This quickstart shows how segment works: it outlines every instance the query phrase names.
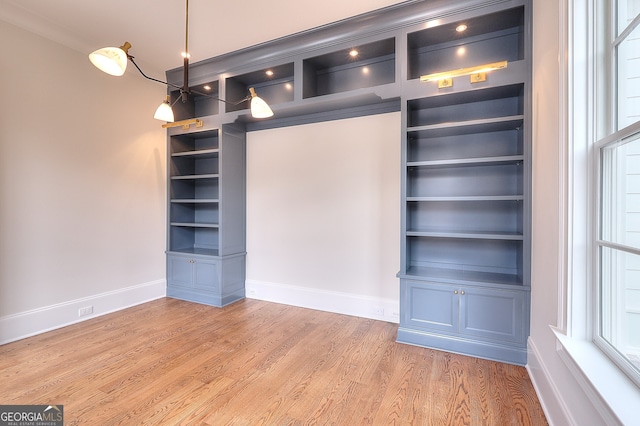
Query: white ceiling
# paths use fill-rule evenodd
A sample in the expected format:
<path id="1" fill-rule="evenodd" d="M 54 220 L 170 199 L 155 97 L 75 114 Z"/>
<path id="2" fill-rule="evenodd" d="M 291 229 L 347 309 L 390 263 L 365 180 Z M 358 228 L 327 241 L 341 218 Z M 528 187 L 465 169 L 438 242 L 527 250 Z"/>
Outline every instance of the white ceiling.
<path id="1" fill-rule="evenodd" d="M 180 54 L 185 48 L 185 0 L 0 0 L 0 19 L 86 54 L 98 48 L 108 46 L 119 46 L 128 40 L 133 46 L 129 52 L 147 74 L 157 74 L 183 65 Z M 189 47 L 192 63 L 225 53 L 326 24 L 401 2 L 397 0 L 281 0 L 260 1 L 256 0 L 190 0 L 189 5 Z"/>

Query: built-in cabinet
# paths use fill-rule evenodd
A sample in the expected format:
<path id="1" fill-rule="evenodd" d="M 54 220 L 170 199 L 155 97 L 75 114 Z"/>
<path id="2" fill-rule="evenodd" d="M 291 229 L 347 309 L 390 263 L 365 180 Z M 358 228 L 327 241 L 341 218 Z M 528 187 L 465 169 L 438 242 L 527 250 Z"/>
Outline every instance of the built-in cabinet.
<path id="1" fill-rule="evenodd" d="M 178 119 L 199 118 L 205 125 L 200 129 L 170 131 L 170 182 L 168 271 L 169 295 L 221 306 L 244 296 L 244 132 L 275 127 L 394 111 L 401 111 L 402 191 L 401 208 L 400 311 L 398 341 L 520 364 L 525 364 L 529 319 L 530 261 L 530 163 L 531 159 L 530 110 L 530 4 L 528 0 L 478 1 L 411 1 L 191 65 L 190 87 L 203 95 L 191 96 L 187 103 L 178 106 Z M 453 76 L 443 86 L 434 81 L 421 82 L 421 76 L 506 61 L 506 65 L 483 76 Z M 247 102 L 240 102 L 252 86 L 272 107 L 276 116 L 265 121 L 250 118 Z M 182 69 L 167 72 L 169 82 L 181 84 Z M 172 89 L 171 97 L 176 100 L 180 93 Z"/>
<path id="2" fill-rule="evenodd" d="M 244 214 L 245 210 L 245 134 L 243 129 L 229 125 L 224 125 L 219 128 L 178 133 L 169 135 L 168 163 L 169 167 L 167 278 L 167 296 L 220 306 L 244 298 L 245 232 Z"/>
<path id="3" fill-rule="evenodd" d="M 437 87 L 437 82 L 425 82 L 437 88 L 423 97 L 407 96 L 402 105 L 405 113 L 403 166 L 402 243 L 399 341 L 521 364 L 526 363 L 526 339 L 528 332 L 530 277 L 529 255 L 530 143 L 528 109 L 529 74 L 519 72 L 521 67 L 508 67 L 487 74 L 485 81 L 476 82 L 470 75 L 452 77 L 452 86 Z M 525 8 L 516 8 L 471 18 L 452 18 L 448 23 L 408 34 L 409 78 L 417 79 L 422 75 L 499 62 L 524 62 L 528 55 L 525 49 Z M 462 24 L 467 30 L 455 31 Z"/>

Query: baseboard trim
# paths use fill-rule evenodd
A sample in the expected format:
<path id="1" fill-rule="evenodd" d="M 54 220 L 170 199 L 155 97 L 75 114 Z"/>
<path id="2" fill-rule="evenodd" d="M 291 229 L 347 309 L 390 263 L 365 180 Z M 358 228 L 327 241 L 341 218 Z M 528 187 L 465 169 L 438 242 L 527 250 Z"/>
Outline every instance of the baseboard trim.
<path id="1" fill-rule="evenodd" d="M 555 384 L 532 338 L 530 336 L 527 343 L 528 357 L 526 368 L 548 422 L 551 425 L 575 425 L 576 423 L 565 404 L 561 394 Z"/>
<path id="2" fill-rule="evenodd" d="M 166 280 L 163 279 L 69 301 L 11 315 L 0 317 L 0 345 L 39 334 L 120 310 L 166 296 Z M 79 309 L 92 306 L 93 311 L 91 314 L 79 317 Z"/>
<path id="3" fill-rule="evenodd" d="M 294 286 L 254 280 L 245 280 L 247 298 L 267 301 L 318 310 L 372 319 L 395 323 L 399 323 L 399 301 L 362 295 Z"/>
<path id="4" fill-rule="evenodd" d="M 452 336 L 425 331 L 414 328 L 404 327 L 401 325 L 398 329 L 396 342 L 430 348 L 475 357 L 522 366 L 526 364 L 527 351 L 522 347 L 493 343 L 489 343 L 467 338 L 460 336 Z"/>

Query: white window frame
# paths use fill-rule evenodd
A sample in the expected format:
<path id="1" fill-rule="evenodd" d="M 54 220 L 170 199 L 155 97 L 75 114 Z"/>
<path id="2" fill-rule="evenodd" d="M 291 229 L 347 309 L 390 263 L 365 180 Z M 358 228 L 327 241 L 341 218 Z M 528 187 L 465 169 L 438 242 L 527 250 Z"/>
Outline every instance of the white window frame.
<path id="1" fill-rule="evenodd" d="M 595 302 L 595 308 L 591 317 L 594 343 L 626 374 L 640 387 L 640 373 L 631 366 L 629 362 L 614 349 L 609 342 L 600 335 L 600 321 L 604 319 L 599 280 L 602 271 L 599 269 L 601 260 L 600 249 L 605 248 L 613 249 L 623 253 L 640 255 L 640 249 L 613 242 L 602 240 L 599 236 L 599 227 L 596 222 L 596 228 L 593 232 L 592 239 L 591 257 L 596 267 L 596 273 L 591 284 Z M 640 133 L 640 121 L 618 131 L 616 131 L 593 144 L 593 149 L 595 158 L 593 167 L 596 177 L 596 187 L 592 190 L 596 192 L 597 200 L 591 208 L 594 209 L 594 216 L 598 217 L 597 223 L 601 222 L 601 197 L 599 188 L 602 177 L 601 173 L 602 165 L 602 149 L 630 137 Z M 623 312 L 617 312 L 617 317 L 614 321 L 619 324 L 612 327 L 619 328 L 623 320 L 622 316 Z M 625 296 L 618 294 L 619 305 L 617 309 L 624 310 L 621 302 Z M 614 266 L 614 273 L 618 271 L 620 267 Z"/>
<path id="2" fill-rule="evenodd" d="M 610 241 L 603 240 L 601 234 L 603 225 L 602 191 L 606 185 L 600 182 L 603 178 L 603 149 L 613 145 L 640 132 L 640 121 L 619 129 L 619 107 L 621 103 L 618 76 L 618 68 L 622 66 L 617 55 L 617 49 L 640 23 L 640 16 L 636 16 L 618 36 L 617 32 L 619 23 L 617 4 L 627 0 L 596 0 L 594 11 L 597 19 L 591 22 L 595 27 L 592 31 L 595 37 L 592 53 L 594 60 L 594 87 L 595 95 L 590 113 L 596 126 L 590 143 L 593 161 L 590 168 L 592 178 L 588 180 L 591 187 L 589 191 L 594 195 L 589 204 L 594 220 L 588 240 L 591 261 L 595 268 L 594 274 L 588 282 L 594 303 L 593 309 L 589 315 L 592 325 L 591 337 L 596 345 L 626 374 L 633 380 L 636 385 L 640 386 L 640 375 L 627 359 L 614 348 L 613 343 L 608 342 L 600 333 L 604 322 L 611 320 L 614 336 L 609 336 L 615 341 L 620 340 L 620 327 L 623 322 L 623 309 L 624 295 L 617 289 L 613 289 L 612 293 L 618 304 L 615 318 L 611 318 L 603 304 L 602 293 L 600 289 L 603 270 L 601 250 L 606 248 L 615 250 L 620 256 L 616 255 L 612 273 L 617 273 L 619 269 L 622 253 L 640 255 L 640 250 Z M 606 220 L 617 220 L 622 218 L 618 217 Z"/>
<path id="3" fill-rule="evenodd" d="M 598 65 L 604 63 L 595 53 L 602 50 L 601 40 L 595 35 L 602 25 L 612 25 L 607 12 L 601 9 L 603 2 L 598 0 L 566 0 L 560 8 L 565 30 L 559 45 L 566 48 L 559 66 L 561 126 L 561 139 L 564 143 L 561 158 L 563 177 L 562 193 L 564 217 L 562 228 L 565 240 L 561 241 L 561 251 L 564 255 L 559 307 L 557 327 L 552 327 L 558 342 L 557 351 L 588 397 L 607 424 L 634 424 L 638 419 L 637 408 L 640 401 L 640 388 L 593 342 L 598 330 L 593 319 L 598 312 L 596 279 L 599 270 L 593 256 L 596 251 L 594 238 L 597 234 L 597 201 L 598 167 L 595 142 L 599 129 L 605 129 L 602 114 L 597 114 L 595 101 L 605 99 L 612 91 L 597 85 Z"/>

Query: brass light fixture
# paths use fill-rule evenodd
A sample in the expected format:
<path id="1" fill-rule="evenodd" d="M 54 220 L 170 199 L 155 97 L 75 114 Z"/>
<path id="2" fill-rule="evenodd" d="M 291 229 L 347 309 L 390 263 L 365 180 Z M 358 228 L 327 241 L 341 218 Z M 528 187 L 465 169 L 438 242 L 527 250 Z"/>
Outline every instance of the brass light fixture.
<path id="1" fill-rule="evenodd" d="M 453 78 L 456 77 L 469 75 L 471 84 L 483 81 L 486 81 L 486 73 L 495 70 L 507 68 L 507 61 L 500 61 L 481 65 L 430 74 L 421 76 L 419 80 L 423 82 L 434 81 L 438 81 L 438 88 L 449 87 L 453 85 Z"/>
<path id="2" fill-rule="evenodd" d="M 180 96 L 174 103 L 179 99 L 186 104 L 189 95 L 196 95 L 211 98 L 232 105 L 238 105 L 246 101 L 250 101 L 250 110 L 253 118 L 267 118 L 273 116 L 273 112 L 267 103 L 257 95 L 253 87 L 248 88 L 249 95 L 237 102 L 229 102 L 224 99 L 190 89 L 188 83 L 189 64 L 188 35 L 188 18 L 189 0 L 185 0 L 186 5 L 185 44 L 185 50 L 182 54 L 183 58 L 183 86 L 178 86 L 171 83 L 147 76 L 136 63 L 133 56 L 129 54 L 129 50 L 132 46 L 128 41 L 119 47 L 107 47 L 99 49 L 89 54 L 89 59 L 97 68 L 106 73 L 115 76 L 122 76 L 126 70 L 128 60 L 132 63 L 144 78 L 180 90 Z M 166 100 L 157 108 L 154 118 L 171 123 L 162 126 L 167 127 L 182 126 L 188 128 L 190 124 L 196 124 L 197 127 L 202 125 L 202 121 L 197 119 L 185 120 L 178 123 L 173 123 L 174 117 L 168 95 Z"/>

